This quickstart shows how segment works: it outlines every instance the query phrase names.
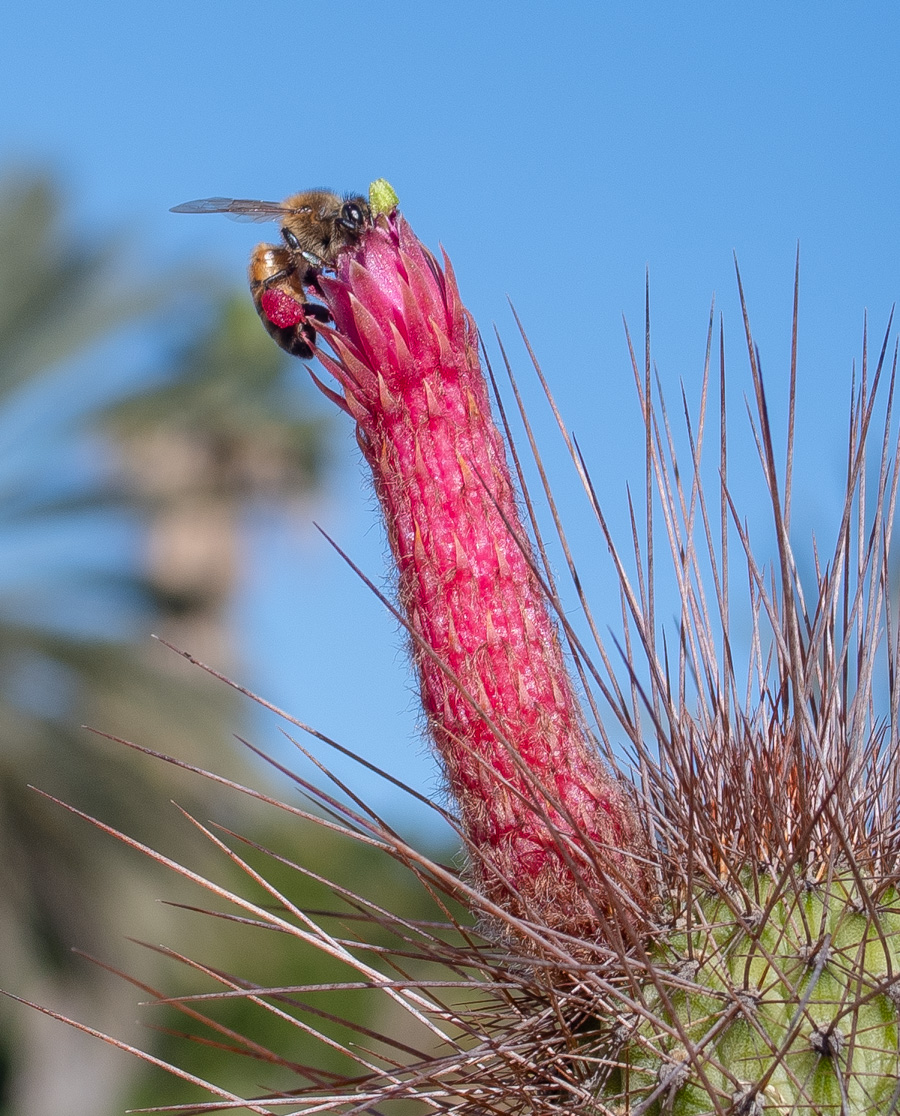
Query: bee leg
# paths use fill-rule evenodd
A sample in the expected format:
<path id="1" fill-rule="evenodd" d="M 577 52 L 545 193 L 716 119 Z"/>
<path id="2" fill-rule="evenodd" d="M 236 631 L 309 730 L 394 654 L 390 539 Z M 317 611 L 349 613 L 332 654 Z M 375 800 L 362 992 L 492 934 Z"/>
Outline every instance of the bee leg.
<path id="1" fill-rule="evenodd" d="M 325 306 L 317 303 L 308 302 L 304 304 L 304 310 L 307 317 L 313 318 L 317 321 L 326 323 L 333 320 L 331 313 Z"/>
<path id="2" fill-rule="evenodd" d="M 294 327 L 290 347 L 286 350 L 299 359 L 308 359 L 312 357 L 315 351 L 316 335 L 313 326 L 306 324 Z"/>
<path id="3" fill-rule="evenodd" d="M 262 282 L 263 288 L 268 289 L 280 281 L 289 278 L 295 274 L 296 269 L 292 266 L 282 269 L 266 277 Z"/>
<path id="4" fill-rule="evenodd" d="M 273 340 L 286 352 L 300 359 L 309 359 L 314 355 L 315 347 L 315 329 L 310 325 L 305 323 L 287 327 L 279 327 L 263 318 L 263 323 Z"/>

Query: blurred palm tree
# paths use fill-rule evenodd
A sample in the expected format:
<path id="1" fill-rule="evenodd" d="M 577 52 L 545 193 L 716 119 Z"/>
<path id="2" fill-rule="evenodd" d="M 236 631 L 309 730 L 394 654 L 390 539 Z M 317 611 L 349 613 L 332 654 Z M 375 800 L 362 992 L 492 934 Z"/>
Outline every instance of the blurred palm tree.
<path id="1" fill-rule="evenodd" d="M 102 413 L 102 423 L 120 449 L 128 499 L 149 529 L 145 577 L 167 638 L 224 668 L 234 654 L 226 614 L 241 569 L 247 507 L 260 501 L 286 509 L 307 499 L 319 482 L 323 466 L 326 420 L 311 415 L 307 399 L 289 384 L 284 353 L 270 343 L 247 296 L 232 296 L 221 301 L 212 328 L 185 348 L 164 385 L 121 399 Z"/>
<path id="2" fill-rule="evenodd" d="M 309 494 L 322 478 L 324 432 L 287 388 L 284 361 L 244 302 L 225 300 L 211 313 L 208 331 L 171 362 L 165 382 L 112 403 L 95 389 L 102 357 L 83 360 L 123 330 L 173 311 L 167 283 L 139 284 L 127 275 L 121 242 L 114 238 L 76 242 L 64 228 L 60 199 L 49 178 L 27 173 L 0 181 L 0 436 L 22 451 L 19 471 L 0 478 L 0 702 L 0 984 L 127 1037 L 133 996 L 70 953 L 72 944 L 116 961 L 124 926 L 154 936 L 161 916 L 144 864 L 26 789 L 32 782 L 147 841 L 171 845 L 171 815 L 147 804 L 163 801 L 167 772 L 76 727 L 91 724 L 202 763 L 223 750 L 238 721 L 233 694 L 194 672 L 174 672 L 175 657 L 147 642 L 153 629 L 224 667 L 234 663 L 226 612 L 239 577 L 246 504 L 261 497 L 287 504 Z M 34 1013 L 15 1012 L 0 1035 L 0 1112 L 5 1116 L 99 1116 L 119 1110 L 131 1061 Z M 59 411 L 104 435 L 117 463 L 102 477 L 88 470 L 73 485 L 60 459 Z M 144 569 L 130 571 L 116 561 L 85 561 L 82 571 L 72 569 L 68 546 L 91 557 L 115 548 L 115 514 L 137 521 L 146 541 Z M 65 577 L 41 558 L 52 551 Z"/>

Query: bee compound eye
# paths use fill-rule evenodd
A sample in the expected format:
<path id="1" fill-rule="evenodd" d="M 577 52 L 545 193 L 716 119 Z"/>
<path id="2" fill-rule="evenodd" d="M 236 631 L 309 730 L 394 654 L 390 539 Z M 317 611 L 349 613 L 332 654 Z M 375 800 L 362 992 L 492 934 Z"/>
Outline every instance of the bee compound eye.
<path id="1" fill-rule="evenodd" d="M 294 251 L 300 251 L 300 244 L 298 239 L 294 233 L 287 227 L 283 227 L 281 231 L 284 239 L 289 248 Z"/>
<path id="2" fill-rule="evenodd" d="M 361 227 L 364 222 L 364 217 L 360 206 L 355 203 L 348 202 L 342 206 L 340 222 L 344 227 L 350 230 L 355 230 Z"/>

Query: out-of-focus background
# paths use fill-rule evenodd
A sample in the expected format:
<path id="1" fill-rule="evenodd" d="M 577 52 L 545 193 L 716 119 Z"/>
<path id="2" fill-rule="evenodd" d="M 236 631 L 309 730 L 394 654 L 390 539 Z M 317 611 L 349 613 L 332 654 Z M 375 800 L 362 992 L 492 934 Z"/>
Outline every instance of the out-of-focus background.
<path id="1" fill-rule="evenodd" d="M 75 945 L 154 984 L 153 954 L 125 947 L 125 935 L 162 941 L 173 917 L 154 901 L 178 889 L 111 841 L 24 788 L 30 782 L 176 855 L 191 835 L 167 800 L 252 825 L 239 802 L 80 729 L 84 723 L 285 794 L 293 793 L 233 739 L 237 732 L 288 764 L 300 761 L 277 721 L 149 639 L 156 631 L 427 794 L 441 789 L 419 731 L 413 682 L 397 625 L 312 526 L 319 523 L 376 582 L 389 588 L 383 536 L 349 423 L 312 389 L 301 363 L 283 360 L 257 322 L 243 286 L 247 257 L 261 230 L 217 217 L 172 216 L 169 206 L 211 194 L 274 200 L 312 186 L 362 193 L 372 177 L 387 176 L 421 239 L 446 248 L 494 359 L 496 322 L 528 399 L 588 591 L 601 618 L 614 583 L 603 543 L 542 406 L 506 299 L 511 299 L 586 455 L 614 531 L 628 539 L 626 484 L 640 488 L 643 442 L 622 317 L 643 349 L 645 274 L 649 268 L 654 355 L 674 413 L 680 411 L 679 381 L 696 407 L 712 297 L 724 318 L 731 408 L 738 421 L 749 382 L 732 255 L 738 258 L 778 430 L 784 429 L 795 250 L 801 259 L 796 535 L 829 534 L 842 488 L 850 377 L 867 312 L 876 350 L 899 286 L 897 11 L 896 5 L 532 2 L 234 4 L 67 4 L 53 0 L 6 15 L 0 49 L 0 429 L 0 985 L 161 1051 L 170 1038 L 135 1029 L 137 992 L 70 953 Z M 0 1009 L 0 1114 L 10 1116 L 112 1116 L 130 1103 L 163 1103 L 163 1087 L 127 1056 L 16 1005 Z M 435 848 L 448 839 L 430 813 L 386 782 L 321 747 L 319 754 L 390 820 Z M 760 488 L 751 440 L 735 439 L 735 496 Z M 746 511 L 765 539 L 766 513 L 749 500 Z M 198 1072 L 209 1072 L 217 1051 L 199 1049 Z"/>

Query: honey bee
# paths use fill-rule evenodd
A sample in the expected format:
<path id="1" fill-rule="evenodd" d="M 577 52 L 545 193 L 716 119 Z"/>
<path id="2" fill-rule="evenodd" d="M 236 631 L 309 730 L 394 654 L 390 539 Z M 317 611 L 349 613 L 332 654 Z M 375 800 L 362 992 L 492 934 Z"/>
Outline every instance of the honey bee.
<path id="1" fill-rule="evenodd" d="M 225 213 L 240 220 L 280 222 L 283 245 L 261 243 L 252 252 L 249 268 L 250 289 L 260 319 L 271 336 L 285 350 L 300 358 L 312 357 L 315 346 L 315 321 L 328 321 L 330 316 L 325 306 L 309 300 L 308 293 L 318 293 L 318 277 L 324 269 L 333 267 L 340 253 L 354 246 L 373 218 L 369 204 L 362 196 L 341 196 L 325 190 L 310 190 L 290 196 L 282 203 L 216 197 L 187 202 L 170 210 L 179 213 Z"/>

